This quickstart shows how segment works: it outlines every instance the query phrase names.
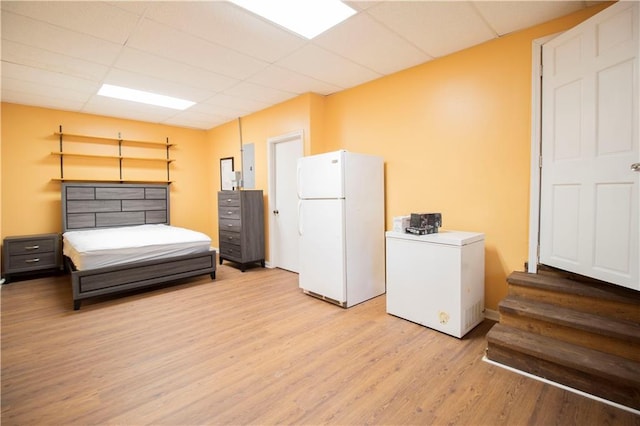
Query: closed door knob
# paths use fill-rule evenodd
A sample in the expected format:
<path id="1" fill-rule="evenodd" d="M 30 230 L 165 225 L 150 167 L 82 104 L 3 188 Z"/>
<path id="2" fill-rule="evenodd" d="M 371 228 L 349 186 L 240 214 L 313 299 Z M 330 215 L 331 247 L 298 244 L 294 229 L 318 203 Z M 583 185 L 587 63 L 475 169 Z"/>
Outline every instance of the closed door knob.
<path id="1" fill-rule="evenodd" d="M 635 172 L 640 172 L 640 163 L 633 163 L 631 166 L 631 170 Z"/>

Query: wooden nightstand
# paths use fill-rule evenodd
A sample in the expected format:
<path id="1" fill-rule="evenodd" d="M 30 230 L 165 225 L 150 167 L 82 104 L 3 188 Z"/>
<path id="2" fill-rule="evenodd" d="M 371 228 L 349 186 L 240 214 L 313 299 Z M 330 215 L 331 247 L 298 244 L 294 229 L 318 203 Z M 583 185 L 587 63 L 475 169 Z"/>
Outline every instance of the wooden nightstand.
<path id="1" fill-rule="evenodd" d="M 5 237 L 3 244 L 4 277 L 7 283 L 14 274 L 30 273 L 48 270 L 62 269 L 62 262 L 60 238 L 60 234 L 54 233 L 50 234 L 46 234 L 23 236 Z"/>

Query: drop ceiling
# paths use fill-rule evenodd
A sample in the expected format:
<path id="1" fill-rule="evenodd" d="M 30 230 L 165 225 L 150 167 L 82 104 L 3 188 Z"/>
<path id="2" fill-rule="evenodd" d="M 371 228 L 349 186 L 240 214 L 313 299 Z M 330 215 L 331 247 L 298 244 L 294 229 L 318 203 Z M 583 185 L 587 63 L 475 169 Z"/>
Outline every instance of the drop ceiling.
<path id="1" fill-rule="evenodd" d="M 119 1 L 107 2 L 85 1 L 3 1 L 1 6 L 1 99 L 5 102 L 102 115 L 200 129 L 208 129 L 309 92 L 328 95 L 540 23 L 569 14 L 598 2 L 571 1 L 345 1 L 359 13 L 312 40 L 308 40 L 225 1 Z M 103 82 L 195 101 L 195 105 L 184 112 L 97 96 Z"/>

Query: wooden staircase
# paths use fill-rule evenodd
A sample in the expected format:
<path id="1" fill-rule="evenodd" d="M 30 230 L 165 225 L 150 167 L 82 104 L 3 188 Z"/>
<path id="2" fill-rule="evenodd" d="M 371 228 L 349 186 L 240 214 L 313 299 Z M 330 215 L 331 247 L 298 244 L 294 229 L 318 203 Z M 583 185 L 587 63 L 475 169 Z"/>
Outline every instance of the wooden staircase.
<path id="1" fill-rule="evenodd" d="M 487 358 L 498 363 L 559 383 L 640 411 L 640 292 L 555 270 L 543 269 L 537 275 L 514 271 L 507 279 L 509 286 L 508 296 L 499 303 L 500 321 L 487 334 Z"/>

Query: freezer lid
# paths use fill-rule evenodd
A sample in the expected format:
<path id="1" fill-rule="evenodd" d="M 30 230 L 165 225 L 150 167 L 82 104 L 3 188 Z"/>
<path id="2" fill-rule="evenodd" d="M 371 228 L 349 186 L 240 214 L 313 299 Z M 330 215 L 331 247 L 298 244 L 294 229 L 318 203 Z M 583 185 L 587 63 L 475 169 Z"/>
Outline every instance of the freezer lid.
<path id="1" fill-rule="evenodd" d="M 464 246 L 475 242 L 484 240 L 484 234 L 482 233 L 460 231 L 448 230 L 441 230 L 437 233 L 424 235 L 416 235 L 402 232 L 390 231 L 386 232 L 386 237 L 388 238 L 409 240 L 456 246 Z"/>

